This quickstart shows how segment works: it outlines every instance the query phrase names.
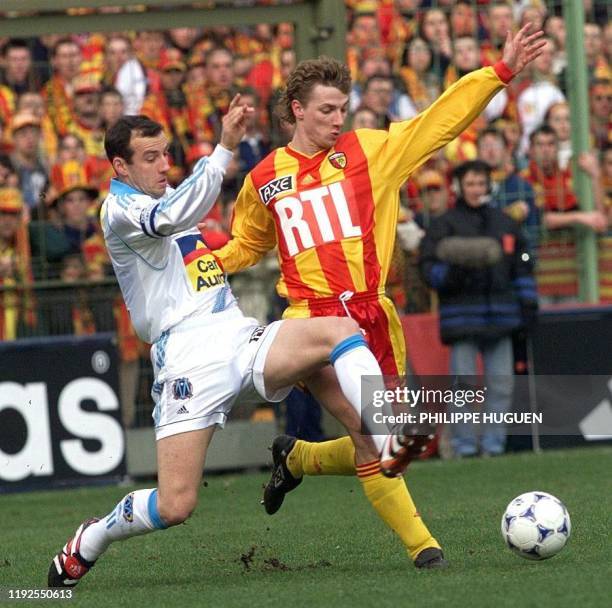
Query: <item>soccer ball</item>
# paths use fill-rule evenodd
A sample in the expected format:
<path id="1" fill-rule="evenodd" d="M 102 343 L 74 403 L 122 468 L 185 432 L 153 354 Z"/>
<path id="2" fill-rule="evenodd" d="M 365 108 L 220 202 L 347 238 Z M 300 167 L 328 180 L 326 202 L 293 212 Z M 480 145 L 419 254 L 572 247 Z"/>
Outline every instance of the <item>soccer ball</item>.
<path id="1" fill-rule="evenodd" d="M 559 553 L 566 543 L 571 533 L 571 525 L 569 513 L 561 501 L 550 494 L 540 491 L 534 491 L 521 494 L 509 503 L 502 517 L 501 524 L 501 532 L 505 542 L 510 549 L 521 557 L 532 560 L 541 560 L 550 558 Z"/>

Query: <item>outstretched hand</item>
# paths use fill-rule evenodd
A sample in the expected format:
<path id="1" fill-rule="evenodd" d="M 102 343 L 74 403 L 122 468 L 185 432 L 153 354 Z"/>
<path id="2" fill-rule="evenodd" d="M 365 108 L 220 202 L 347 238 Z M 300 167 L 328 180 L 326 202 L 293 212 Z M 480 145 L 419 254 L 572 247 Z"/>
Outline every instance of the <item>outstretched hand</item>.
<path id="1" fill-rule="evenodd" d="M 515 75 L 519 73 L 530 63 L 542 53 L 543 48 L 548 42 L 542 39 L 544 32 L 540 30 L 532 34 L 529 33 L 532 27 L 532 23 L 528 23 L 513 36 L 511 32 L 508 32 L 503 50 L 502 60 L 511 71 Z"/>
<path id="2" fill-rule="evenodd" d="M 231 100 L 228 111 L 222 119 L 222 130 L 220 140 L 221 145 L 232 151 L 240 142 L 246 132 L 247 117 L 254 113 L 254 108 L 249 106 L 240 104 L 240 94 L 238 94 Z"/>

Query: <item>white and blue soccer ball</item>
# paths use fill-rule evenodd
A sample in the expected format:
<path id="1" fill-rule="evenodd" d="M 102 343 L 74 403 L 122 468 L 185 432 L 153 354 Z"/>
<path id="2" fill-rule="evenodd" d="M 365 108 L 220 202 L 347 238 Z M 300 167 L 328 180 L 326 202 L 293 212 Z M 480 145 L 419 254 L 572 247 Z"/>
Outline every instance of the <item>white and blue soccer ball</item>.
<path id="1" fill-rule="evenodd" d="M 559 553 L 565 545 L 571 533 L 571 523 L 569 514 L 563 503 L 553 495 L 540 491 L 533 491 L 522 494 L 511 501 L 508 505 L 502 517 L 501 524 L 501 533 L 508 547 L 519 556 L 532 560 L 542 560 L 550 558 Z"/>

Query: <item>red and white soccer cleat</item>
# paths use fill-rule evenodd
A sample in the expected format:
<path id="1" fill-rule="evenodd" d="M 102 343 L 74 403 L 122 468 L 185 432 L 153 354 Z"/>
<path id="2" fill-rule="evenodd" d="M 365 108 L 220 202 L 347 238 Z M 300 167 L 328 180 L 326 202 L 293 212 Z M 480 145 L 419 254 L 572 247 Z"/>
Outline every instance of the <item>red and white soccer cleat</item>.
<path id="1" fill-rule="evenodd" d="M 386 437 L 380 457 L 380 463 L 381 473 L 387 477 L 401 477 L 405 471 L 410 462 L 424 453 L 435 436 L 434 427 L 430 425 L 423 426 L 413 425 L 406 423 L 393 429 L 391 434 Z"/>
<path id="2" fill-rule="evenodd" d="M 73 537 L 68 540 L 63 548 L 53 559 L 51 563 L 48 575 L 48 587 L 74 587 L 79 581 L 93 566 L 95 562 L 89 562 L 82 557 L 79 552 L 82 534 L 85 529 L 92 524 L 99 520 L 96 518 L 90 518 L 81 524 Z"/>

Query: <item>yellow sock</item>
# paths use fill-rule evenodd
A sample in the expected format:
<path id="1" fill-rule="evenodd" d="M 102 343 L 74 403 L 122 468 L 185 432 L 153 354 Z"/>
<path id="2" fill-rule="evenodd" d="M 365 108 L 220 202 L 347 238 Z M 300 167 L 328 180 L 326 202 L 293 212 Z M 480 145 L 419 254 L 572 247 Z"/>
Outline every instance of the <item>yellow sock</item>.
<path id="1" fill-rule="evenodd" d="M 300 477 L 304 475 L 354 475 L 356 470 L 355 465 L 355 449 L 352 441 L 348 435 L 337 439 L 318 443 L 314 443 L 298 440 L 287 458 L 287 466 L 293 477 Z"/>
<path id="2" fill-rule="evenodd" d="M 366 496 L 378 514 L 388 526 L 398 534 L 405 546 L 412 560 L 425 548 L 433 547 L 440 548 L 439 544 L 426 527 L 416 509 L 405 482 L 402 478 L 387 478 L 380 473 L 379 461 L 373 461 L 357 466 L 357 474 Z"/>

